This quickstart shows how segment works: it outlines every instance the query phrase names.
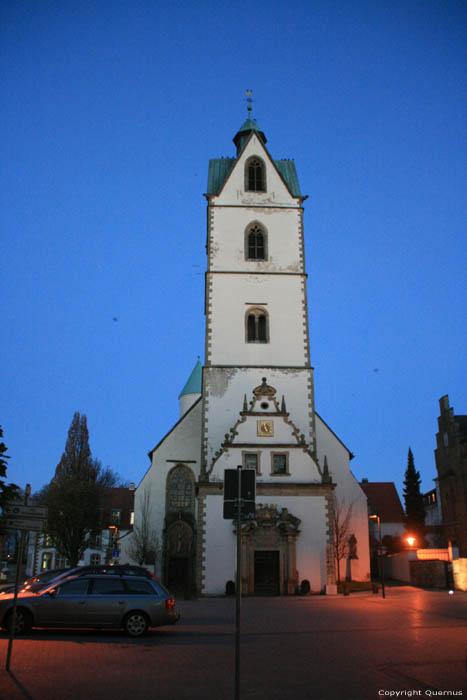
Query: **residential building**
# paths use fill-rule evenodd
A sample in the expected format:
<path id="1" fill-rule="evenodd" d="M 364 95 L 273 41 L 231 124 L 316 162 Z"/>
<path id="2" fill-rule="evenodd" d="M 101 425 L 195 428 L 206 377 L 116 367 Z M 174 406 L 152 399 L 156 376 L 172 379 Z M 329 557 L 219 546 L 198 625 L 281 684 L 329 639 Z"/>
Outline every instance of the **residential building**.
<path id="1" fill-rule="evenodd" d="M 446 394 L 439 400 L 440 410 L 440 415 L 438 419 L 438 431 L 436 435 L 435 461 L 437 473 L 437 481 L 440 499 L 443 530 L 447 541 L 453 546 L 458 546 L 459 557 L 467 557 L 467 415 L 455 415 L 454 410 L 449 404 L 449 398 Z"/>

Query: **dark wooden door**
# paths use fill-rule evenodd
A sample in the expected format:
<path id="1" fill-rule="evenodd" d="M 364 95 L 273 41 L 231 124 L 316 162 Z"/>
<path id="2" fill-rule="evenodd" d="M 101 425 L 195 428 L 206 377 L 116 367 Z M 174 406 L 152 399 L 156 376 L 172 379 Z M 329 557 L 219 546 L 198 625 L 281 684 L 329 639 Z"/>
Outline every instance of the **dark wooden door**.
<path id="1" fill-rule="evenodd" d="M 280 566 L 279 551 L 255 551 L 254 556 L 254 595 L 280 595 Z"/>

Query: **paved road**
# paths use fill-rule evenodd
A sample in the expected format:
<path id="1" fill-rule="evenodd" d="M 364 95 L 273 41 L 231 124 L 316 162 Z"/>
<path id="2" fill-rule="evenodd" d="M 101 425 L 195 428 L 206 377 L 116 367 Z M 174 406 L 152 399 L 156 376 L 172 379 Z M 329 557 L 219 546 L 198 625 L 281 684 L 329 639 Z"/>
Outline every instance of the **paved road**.
<path id="1" fill-rule="evenodd" d="M 369 594 L 355 594 L 348 597 L 270 598 L 248 598 L 242 602 L 242 700 L 378 700 L 382 698 L 439 697 L 441 691 L 457 692 L 452 697 L 467 697 L 467 594 L 430 591 L 402 587 L 390 588 L 386 599 Z M 235 604 L 232 599 L 203 599 L 178 603 L 183 617 L 178 625 L 153 631 L 142 640 L 130 640 L 117 631 L 62 631 L 40 630 L 15 641 L 10 674 L 2 670 L 0 678 L 0 699 L 5 700 L 147 700 L 233 700 L 234 672 L 234 626 Z M 7 638 L 0 636 L 0 665 L 5 666 Z"/>

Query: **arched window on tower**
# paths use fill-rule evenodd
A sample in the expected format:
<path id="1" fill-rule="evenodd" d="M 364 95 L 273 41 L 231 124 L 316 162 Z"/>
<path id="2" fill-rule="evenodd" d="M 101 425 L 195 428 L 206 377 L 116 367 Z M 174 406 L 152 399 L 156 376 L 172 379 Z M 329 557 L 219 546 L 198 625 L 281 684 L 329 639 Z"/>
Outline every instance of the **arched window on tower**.
<path id="1" fill-rule="evenodd" d="M 267 343 L 269 334 L 267 313 L 262 309 L 251 309 L 247 311 L 246 318 L 246 341 L 249 343 Z"/>
<path id="2" fill-rule="evenodd" d="M 246 161 L 245 181 L 245 188 L 247 191 L 264 192 L 266 191 L 266 178 L 265 167 L 263 161 L 254 155 Z"/>
<path id="3" fill-rule="evenodd" d="M 267 260 L 267 234 L 263 227 L 256 223 L 253 223 L 247 228 L 245 238 L 245 256 L 247 260 Z"/>

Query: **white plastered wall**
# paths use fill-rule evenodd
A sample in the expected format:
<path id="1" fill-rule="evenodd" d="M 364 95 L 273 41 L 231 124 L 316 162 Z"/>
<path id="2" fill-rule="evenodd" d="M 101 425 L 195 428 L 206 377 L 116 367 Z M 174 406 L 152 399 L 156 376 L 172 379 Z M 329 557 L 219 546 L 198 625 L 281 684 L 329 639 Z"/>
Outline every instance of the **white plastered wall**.
<path id="1" fill-rule="evenodd" d="M 300 583 L 305 579 L 309 580 L 312 592 L 319 592 L 324 588 L 326 581 L 325 554 L 326 550 L 325 501 L 324 496 L 291 497 L 280 496 L 272 498 L 257 497 L 257 504 L 277 505 L 279 510 L 285 507 L 290 513 L 301 520 L 299 528 L 300 532 L 296 541 L 297 569 Z M 207 595 L 220 595 L 224 593 L 226 581 L 235 580 L 236 570 L 236 541 L 232 521 L 223 519 L 223 500 L 221 496 L 209 495 L 206 499 L 205 577 L 203 593 Z"/>
<path id="2" fill-rule="evenodd" d="M 209 360 L 213 365 L 263 365 L 306 366 L 308 360 L 306 328 L 304 314 L 304 280 L 303 276 L 287 275 L 257 275 L 244 273 L 235 275 L 225 274 L 210 275 L 209 298 L 211 341 Z M 267 313 L 269 327 L 268 342 L 262 343 L 246 342 L 246 313 L 253 308 L 259 308 Z"/>
<path id="3" fill-rule="evenodd" d="M 151 525 L 161 541 L 164 525 L 166 498 L 166 486 L 167 476 L 171 469 L 178 463 L 183 464 L 193 472 L 196 481 L 199 477 L 200 467 L 201 404 L 199 400 L 184 416 L 156 447 L 152 454 L 152 461 L 151 465 L 138 486 L 135 493 L 135 525 L 138 525 L 140 521 L 145 490 L 149 489 L 151 507 L 150 512 L 150 519 Z M 160 576 L 160 556 L 156 572 Z"/>
<path id="4" fill-rule="evenodd" d="M 217 271 L 280 272 L 304 272 L 300 241 L 301 210 L 272 207 L 257 207 L 213 206 L 210 211 L 211 219 L 210 270 Z M 263 227 L 267 237 L 267 260 L 261 261 L 245 260 L 245 231 L 257 222 Z"/>
<path id="5" fill-rule="evenodd" d="M 252 397 L 252 390 L 261 384 L 262 377 L 267 377 L 267 383 L 276 389 L 276 397 L 279 403 L 284 395 L 289 416 L 308 442 L 312 440 L 312 421 L 311 391 L 312 369 L 285 369 L 266 367 L 234 368 L 204 367 L 203 382 L 206 402 L 205 415 L 205 426 L 207 442 L 207 459 L 209 467 L 215 454 L 224 441 L 224 437 L 240 418 L 245 394 L 249 403 Z"/>
<path id="6" fill-rule="evenodd" d="M 317 453 L 320 465 L 324 467 L 324 460 L 326 456 L 332 481 L 336 483 L 335 496 L 346 510 L 352 504 L 352 515 L 349 530 L 357 538 L 357 551 L 358 559 L 352 560 L 352 579 L 357 580 L 370 580 L 369 531 L 367 498 L 350 469 L 350 459 L 348 451 L 322 419 L 316 414 Z M 345 578 L 345 562 L 341 560 L 341 578 Z"/>

